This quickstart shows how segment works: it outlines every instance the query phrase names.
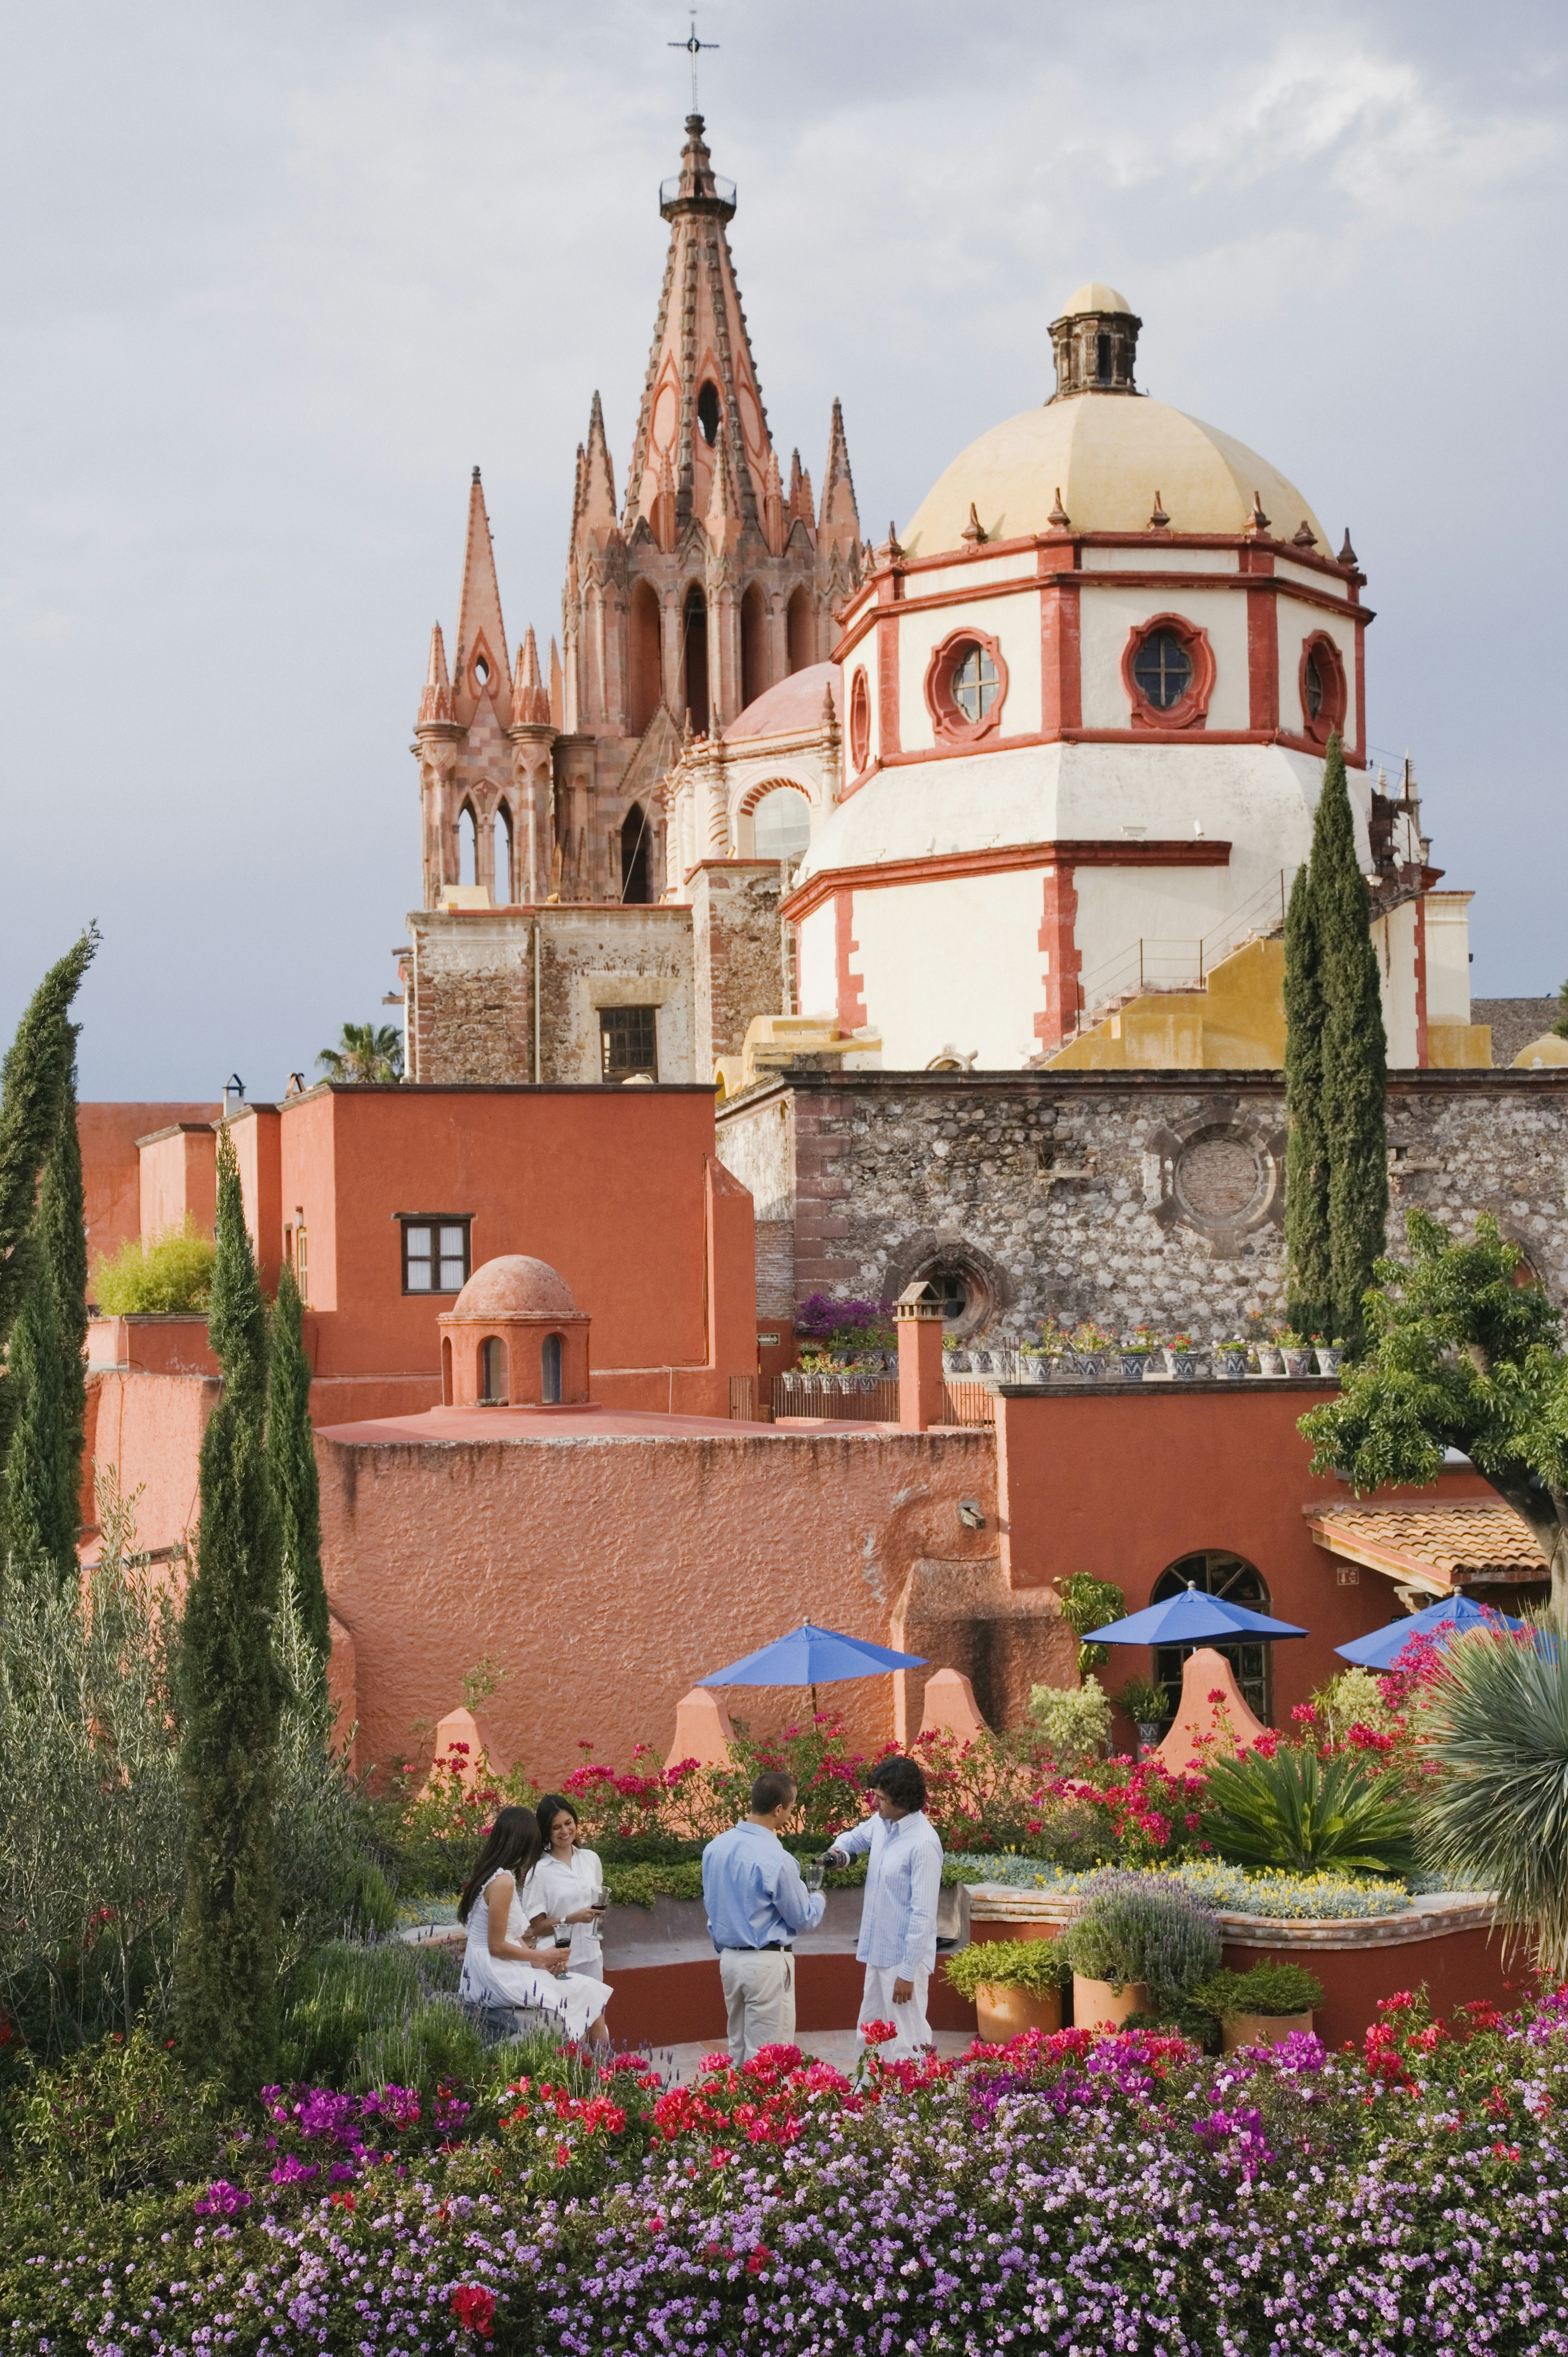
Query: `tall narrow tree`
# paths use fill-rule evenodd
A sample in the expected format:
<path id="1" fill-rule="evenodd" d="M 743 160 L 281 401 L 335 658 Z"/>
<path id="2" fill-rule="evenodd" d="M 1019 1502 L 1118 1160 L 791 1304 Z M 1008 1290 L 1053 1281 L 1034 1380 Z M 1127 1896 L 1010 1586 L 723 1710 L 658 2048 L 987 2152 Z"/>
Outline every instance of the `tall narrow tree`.
<path id="1" fill-rule="evenodd" d="M 1287 1301 L 1290 1324 L 1305 1334 L 1325 1329 L 1331 1318 L 1328 1162 L 1322 1099 L 1324 1007 L 1317 915 L 1308 863 L 1302 863 L 1293 884 L 1284 926 L 1285 1095 L 1287 1122 L 1284 1229 L 1287 1260 Z"/>
<path id="2" fill-rule="evenodd" d="M 54 1049 L 60 1075 L 56 1119 L 42 1169 L 34 1223 L 21 1247 L 27 1284 L 10 1339 L 6 1379 L 11 1431 L 5 1453 L 0 1512 L 7 1547 L 20 1559 L 51 1564 L 62 1582 L 76 1573 L 86 1400 L 85 1366 L 87 1258 L 74 1070 L 76 1029 L 60 1015 Z"/>
<path id="3" fill-rule="evenodd" d="M 88 1261 L 83 1178 L 78 1119 L 76 1047 L 80 1027 L 62 1020 L 59 1054 L 63 1076 L 52 1142 L 42 1168 L 36 1222 L 39 1243 L 49 1275 L 63 1354 L 70 1447 L 73 1463 L 80 1467 L 85 1431 Z"/>
<path id="4" fill-rule="evenodd" d="M 1328 1219 L 1330 1251 L 1329 1330 L 1359 1351 L 1367 1332 L 1363 1298 L 1386 1245 L 1388 1203 L 1386 1112 L 1387 1051 L 1376 948 L 1371 938 L 1371 902 L 1359 860 L 1342 745 L 1337 733 L 1328 745 L 1314 834 L 1312 880 L 1321 963 L 1323 1006 L 1322 1089 L 1323 1124 L 1328 1152 Z"/>
<path id="5" fill-rule="evenodd" d="M 295 1604 L 306 1634 L 325 1664 L 331 1658 L 330 1621 L 320 1556 L 319 1485 L 309 1406 L 311 1372 L 302 1340 L 302 1304 L 292 1269 L 284 1265 L 271 1322 L 268 1371 L 267 1454 L 279 1515 L 283 1576 L 293 1582 Z"/>
<path id="6" fill-rule="evenodd" d="M 188 2068 L 222 2083 L 235 2100 L 249 2100 L 272 2073 L 276 2050 L 275 1983 L 279 1939 L 274 1821 L 281 1682 L 274 1655 L 274 1626 L 279 1601 L 279 1528 L 265 1448 L 266 1318 L 231 1140 L 224 1131 L 219 1139 L 216 1245 L 208 1331 L 224 1379 L 201 1446 L 197 1559 L 186 1602 L 180 1658 L 181 1784 L 186 1823 L 186 1892 L 176 1955 L 175 1996 L 180 2047 Z"/>
<path id="7" fill-rule="evenodd" d="M 48 972 L 27 1006 L 0 1068 L 0 1351 L 4 1351 L 31 1277 L 31 1255 L 18 1249 L 36 1218 L 38 1178 L 56 1132 L 61 1094 L 70 1067 L 72 1036 L 67 1017 L 81 979 L 99 942 L 96 926 L 90 926 L 72 949 Z M 0 1459 L 4 1458 L 16 1407 L 16 1391 L 8 1379 L 0 1382 Z"/>

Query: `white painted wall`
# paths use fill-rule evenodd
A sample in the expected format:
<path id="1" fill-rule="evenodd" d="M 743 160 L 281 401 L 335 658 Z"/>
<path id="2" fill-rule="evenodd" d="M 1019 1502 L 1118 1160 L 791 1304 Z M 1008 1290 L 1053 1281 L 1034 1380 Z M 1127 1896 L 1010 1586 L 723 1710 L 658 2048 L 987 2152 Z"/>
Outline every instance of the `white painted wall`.
<path id="1" fill-rule="evenodd" d="M 1280 714 L 1282 727 L 1306 733 L 1307 718 L 1302 698 L 1300 677 L 1303 646 L 1314 636 L 1327 636 L 1336 646 L 1345 671 L 1348 704 L 1346 731 L 1348 741 L 1357 742 L 1359 735 L 1356 707 L 1356 630 L 1353 624 L 1314 605 L 1281 594 L 1276 600 Z"/>
<path id="2" fill-rule="evenodd" d="M 1000 727 L 1003 735 L 1037 734 L 1041 724 L 1040 681 L 1040 600 L 1034 587 L 1015 595 L 906 614 L 899 623 L 899 705 L 903 750 L 913 750 L 933 746 L 939 741 L 925 701 L 924 683 L 932 652 L 940 643 L 968 628 L 997 640 L 1008 670 L 1009 686 Z"/>
<path id="3" fill-rule="evenodd" d="M 1236 591 L 1173 589 L 1167 601 L 1155 590 L 1099 588 L 1081 597 L 1082 722 L 1088 728 L 1125 729 L 1132 726 L 1132 706 L 1122 672 L 1122 658 L 1133 633 L 1159 612 L 1173 611 L 1207 632 L 1214 655 L 1216 674 L 1208 716 L 1210 729 L 1244 729 L 1251 724 L 1245 597 Z"/>
<path id="4" fill-rule="evenodd" d="M 1032 581 L 1036 577 L 1036 559 L 1033 547 L 1003 555 L 980 554 L 951 565 L 908 574 L 905 581 L 906 597 L 913 599 L 1004 580 Z"/>
<path id="5" fill-rule="evenodd" d="M 1467 1025 L 1471 1019 L 1471 996 L 1468 943 L 1468 906 L 1474 896 L 1470 891 L 1429 892 L 1424 899 L 1428 1023 Z"/>
<path id="6" fill-rule="evenodd" d="M 798 1012 L 808 1015 L 836 1015 L 837 1011 L 836 945 L 835 909 L 831 900 L 811 913 L 797 926 L 797 977 Z"/>
<path id="7" fill-rule="evenodd" d="M 1152 539 L 1146 546 L 1122 547 L 1092 547 L 1085 550 L 1081 576 L 1088 578 L 1097 572 L 1149 572 L 1235 574 L 1238 559 L 1231 551 L 1177 546 Z"/>
<path id="8" fill-rule="evenodd" d="M 1017 1070 L 1041 1049 L 1033 1018 L 1044 1010 L 1047 954 L 1036 946 L 1043 915 L 1044 874 L 1036 870 L 942 879 L 923 886 L 866 889 L 854 895 L 853 937 L 860 946 L 851 966 L 864 975 L 867 1021 L 883 1038 L 883 1069 L 922 1069 L 947 1045 L 974 1056 L 981 1069 Z"/>
<path id="9" fill-rule="evenodd" d="M 1415 964 L 1416 903 L 1407 901 L 1373 921 L 1372 939 L 1377 949 L 1389 1068 L 1407 1071 L 1418 1067 L 1417 1003 Z"/>

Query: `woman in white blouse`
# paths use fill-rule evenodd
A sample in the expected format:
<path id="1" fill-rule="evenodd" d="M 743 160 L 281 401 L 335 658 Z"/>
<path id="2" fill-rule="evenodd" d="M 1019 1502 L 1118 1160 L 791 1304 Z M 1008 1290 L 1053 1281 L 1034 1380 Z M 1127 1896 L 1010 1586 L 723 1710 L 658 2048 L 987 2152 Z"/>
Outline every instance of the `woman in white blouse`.
<path id="1" fill-rule="evenodd" d="M 598 1979 L 603 1958 L 598 1921 L 605 1904 L 602 1867 L 596 1853 L 578 1845 L 578 1822 L 569 1801 L 559 1795 L 545 1794 L 535 1810 L 544 1849 L 525 1885 L 522 1899 L 535 1933 L 561 1924 L 570 1928 L 568 1967 L 571 1973 Z"/>
<path id="2" fill-rule="evenodd" d="M 499 1812 L 459 1900 L 458 1915 L 467 1932 L 459 1990 L 467 1999 L 507 2009 L 539 2008 L 559 2015 L 568 2038 L 603 2044 L 609 2037 L 604 2011 L 613 1992 L 594 1976 L 574 1971 L 568 1954 L 540 1943 L 526 1898 L 542 1847 L 534 1812 L 510 1804 Z"/>

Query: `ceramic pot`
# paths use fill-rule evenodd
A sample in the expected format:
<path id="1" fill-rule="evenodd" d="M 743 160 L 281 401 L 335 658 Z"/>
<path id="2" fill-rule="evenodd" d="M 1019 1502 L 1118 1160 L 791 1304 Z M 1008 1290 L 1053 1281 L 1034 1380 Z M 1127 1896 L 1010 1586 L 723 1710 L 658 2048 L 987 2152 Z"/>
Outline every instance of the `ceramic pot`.
<path id="1" fill-rule="evenodd" d="M 970 1362 L 972 1371 L 977 1373 L 989 1373 L 993 1372 L 993 1353 L 988 1351 L 976 1351 L 971 1354 Z"/>
<path id="2" fill-rule="evenodd" d="M 1196 1374 L 1202 1353 L 1195 1351 L 1173 1351 L 1167 1348 L 1165 1353 L 1167 1367 L 1172 1376 L 1177 1379 L 1191 1378 Z"/>
<path id="3" fill-rule="evenodd" d="M 1345 1354 L 1342 1349 L 1319 1346 L 1315 1350 L 1318 1371 L 1325 1376 L 1337 1376 L 1341 1370 Z"/>
<path id="4" fill-rule="evenodd" d="M 1117 1354 L 1119 1360 L 1122 1379 L 1130 1382 L 1142 1382 L 1146 1370 L 1147 1353 L 1124 1351 Z"/>
<path id="5" fill-rule="evenodd" d="M 1105 1352 L 1077 1351 L 1070 1354 L 1075 1372 L 1088 1380 L 1096 1381 L 1102 1379 L 1105 1372 Z"/>
<path id="6" fill-rule="evenodd" d="M 1260 1375 L 1277 1376 L 1283 1372 L 1282 1356 L 1277 1347 L 1261 1343 L 1256 1347 Z"/>
<path id="7" fill-rule="evenodd" d="M 1140 1760 L 1152 1755 L 1157 1749 L 1162 1738 L 1162 1727 L 1160 1722 L 1138 1722 L 1136 1727 Z"/>
<path id="8" fill-rule="evenodd" d="M 1039 1384 L 1047 1383 L 1049 1379 L 1050 1362 L 1047 1358 L 1023 1354 L 1019 1360 L 1016 1380 L 1024 1383 Z"/>
<path id="9" fill-rule="evenodd" d="M 1119 1992 L 1110 1983 L 1089 1979 L 1075 1974 L 1073 1979 L 1074 2027 L 1118 2029 L 1133 2014 L 1150 2011 L 1149 1995 L 1145 1984 L 1127 1982 Z"/>
<path id="10" fill-rule="evenodd" d="M 1226 2017 L 1221 2024 L 1223 2050 L 1227 2054 L 1241 2047 L 1269 2045 L 1280 2042 L 1294 2033 L 1312 2031 L 1315 2015 L 1310 2011 L 1283 2016 L 1240 2014 Z"/>
<path id="11" fill-rule="evenodd" d="M 1216 1353 L 1215 1362 L 1217 1373 L 1224 1380 L 1244 1380 L 1249 1370 L 1245 1352 L 1231 1351 Z"/>
<path id="12" fill-rule="evenodd" d="M 979 2036 L 987 2042 L 1002 2043 L 1033 2029 L 1050 2033 L 1061 2029 L 1061 1990 L 1035 1991 L 1008 1985 L 981 1983 L 977 1988 L 975 1999 Z"/>
<path id="13" fill-rule="evenodd" d="M 1314 1352 L 1306 1348 L 1294 1350 L 1283 1347 L 1281 1353 L 1284 1373 L 1290 1377 L 1302 1377 L 1311 1373 Z"/>
<path id="14" fill-rule="evenodd" d="M 960 1351 L 943 1352 L 943 1372 L 949 1375 L 961 1374 L 968 1372 L 970 1364 L 969 1353 Z"/>

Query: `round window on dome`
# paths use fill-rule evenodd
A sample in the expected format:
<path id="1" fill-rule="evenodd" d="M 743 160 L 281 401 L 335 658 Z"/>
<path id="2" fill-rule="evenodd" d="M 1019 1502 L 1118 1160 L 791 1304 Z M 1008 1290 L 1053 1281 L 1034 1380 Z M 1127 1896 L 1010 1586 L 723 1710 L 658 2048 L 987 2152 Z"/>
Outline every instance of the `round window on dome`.
<path id="1" fill-rule="evenodd" d="M 974 725 L 987 716 L 995 702 L 999 684 L 995 664 L 988 650 L 972 642 L 960 650 L 950 674 L 950 690 L 955 705 L 966 720 Z"/>
<path id="2" fill-rule="evenodd" d="M 1150 632 L 1140 644 L 1133 663 L 1133 676 L 1140 693 L 1156 710 L 1168 711 L 1180 703 L 1191 689 L 1195 669 L 1188 651 L 1173 630 L 1165 627 Z"/>
<path id="3" fill-rule="evenodd" d="M 1310 720 L 1316 721 L 1321 714 L 1324 699 L 1324 687 L 1316 651 L 1308 652 L 1304 670 L 1304 689 L 1306 712 Z"/>

